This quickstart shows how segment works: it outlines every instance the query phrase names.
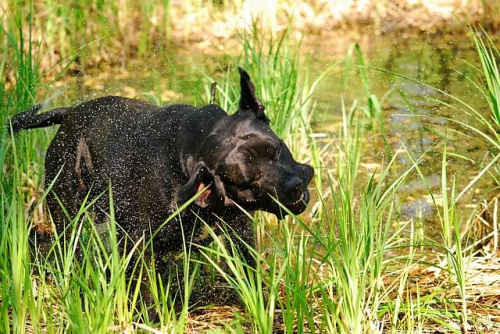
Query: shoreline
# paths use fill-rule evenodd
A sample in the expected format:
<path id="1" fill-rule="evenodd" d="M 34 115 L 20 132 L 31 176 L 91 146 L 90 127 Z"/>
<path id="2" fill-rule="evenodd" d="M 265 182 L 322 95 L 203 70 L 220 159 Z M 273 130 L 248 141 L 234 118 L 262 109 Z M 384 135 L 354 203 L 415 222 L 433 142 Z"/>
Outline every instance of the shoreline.
<path id="1" fill-rule="evenodd" d="M 115 0 L 103 5 L 91 4 L 86 8 L 63 4 L 55 8 L 43 3 L 35 3 L 31 9 L 26 5 L 10 8 L 0 0 L 7 9 L 0 18 L 4 29 L 16 35 L 23 30 L 24 50 L 34 46 L 40 55 L 40 71 L 59 72 L 74 59 L 69 68 L 70 73 L 77 72 L 104 64 L 113 66 L 123 64 L 131 59 L 146 59 L 168 53 L 170 45 L 217 53 L 234 53 L 235 39 L 244 34 L 258 34 L 263 40 L 279 38 L 284 33 L 296 41 L 320 39 L 333 35 L 344 37 L 369 33 L 374 35 L 393 34 L 464 34 L 473 26 L 482 27 L 489 34 L 500 30 L 500 3 L 492 4 L 484 1 L 434 0 L 399 0 L 390 2 L 379 0 L 320 0 L 291 2 L 286 0 L 218 1 L 201 4 L 194 2 L 173 0 L 167 3 L 157 0 L 146 6 L 128 3 L 123 0 Z M 9 80 L 9 73 L 3 73 L 3 80 Z M 4 33 L 3 43 L 7 44 L 8 38 Z"/>

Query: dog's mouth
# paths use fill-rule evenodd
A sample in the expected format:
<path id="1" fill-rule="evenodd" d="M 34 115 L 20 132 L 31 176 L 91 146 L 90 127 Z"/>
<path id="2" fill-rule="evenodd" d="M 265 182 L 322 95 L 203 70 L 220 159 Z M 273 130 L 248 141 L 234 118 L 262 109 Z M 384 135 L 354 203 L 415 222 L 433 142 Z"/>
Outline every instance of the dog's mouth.
<path id="1" fill-rule="evenodd" d="M 284 205 L 294 214 L 299 214 L 303 212 L 307 206 L 308 202 L 309 202 L 310 196 L 308 190 L 306 189 L 297 200 L 289 204 Z"/>
<path id="2" fill-rule="evenodd" d="M 275 214 L 279 219 L 283 219 L 289 214 L 297 215 L 305 211 L 310 200 L 310 194 L 306 187 L 298 197 L 286 199 L 279 195 L 270 193 L 263 193 L 250 188 L 244 189 L 239 189 L 235 187 L 226 186 L 226 206 L 235 205 L 231 203 L 236 203 L 246 210 L 263 210 Z"/>

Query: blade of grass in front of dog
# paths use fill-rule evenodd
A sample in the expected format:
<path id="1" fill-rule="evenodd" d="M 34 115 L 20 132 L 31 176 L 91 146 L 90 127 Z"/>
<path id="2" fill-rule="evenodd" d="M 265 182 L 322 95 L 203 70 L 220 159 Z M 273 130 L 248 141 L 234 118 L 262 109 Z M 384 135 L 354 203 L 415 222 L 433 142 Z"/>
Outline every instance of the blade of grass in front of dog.
<path id="1" fill-rule="evenodd" d="M 191 260 L 191 249 L 193 240 L 188 240 L 189 236 L 186 236 L 184 232 L 184 228 L 181 227 L 183 243 L 183 249 L 184 259 L 182 269 L 183 278 L 184 284 L 182 294 L 182 309 L 177 319 L 176 330 L 179 332 L 185 331 L 187 323 L 187 318 L 189 314 L 189 303 L 192 291 L 193 291 L 193 284 L 198 274 L 199 269 L 199 265 Z M 192 239 L 195 236 L 191 236 Z"/>
<path id="2" fill-rule="evenodd" d="M 101 327 L 105 332 L 111 323 L 112 325 L 115 312 L 118 319 L 118 323 L 123 324 L 129 323 L 133 320 L 135 300 L 130 290 L 131 286 L 127 282 L 126 271 L 132 261 L 133 257 L 137 253 L 138 243 L 129 247 L 124 247 L 123 252 L 120 252 L 121 247 L 118 237 L 117 223 L 115 219 L 114 205 L 112 189 L 110 184 L 108 192 L 109 196 L 109 222 L 105 224 L 105 231 L 98 231 L 96 224 L 91 224 L 94 248 L 98 251 L 86 258 L 92 261 L 87 265 L 91 266 L 95 261 L 100 263 L 99 269 L 96 273 L 97 277 L 93 280 L 99 283 L 94 290 L 98 289 L 102 290 L 101 299 L 96 301 L 97 309 L 101 310 L 103 319 Z"/>
<path id="3" fill-rule="evenodd" d="M 5 272 L 2 275 L 6 281 L 4 287 L 5 291 L 2 297 L 2 302 L 11 307 L 11 314 L 4 313 L 4 317 L 12 318 L 4 324 L 7 326 L 11 322 L 12 328 L 7 327 L 7 332 L 22 333 L 26 331 L 27 302 L 31 300 L 29 294 L 31 290 L 30 271 L 29 262 L 30 264 L 29 250 L 27 238 L 28 234 L 28 229 L 23 215 L 24 209 L 19 201 L 19 194 L 14 194 L 11 199 L 8 221 L 6 239 L 9 243 L 5 249 L 6 252 L 2 258 L 11 260 L 3 265 Z"/>
<path id="4" fill-rule="evenodd" d="M 283 274 L 282 270 L 275 274 L 276 266 L 270 266 L 269 280 L 266 285 L 269 289 L 267 299 L 263 289 L 264 285 L 261 263 L 264 259 L 259 256 L 256 251 L 247 244 L 242 247 L 247 247 L 256 259 L 256 268 L 250 268 L 239 254 L 239 250 L 236 245 L 235 241 L 231 239 L 229 235 L 225 234 L 225 239 L 229 241 L 229 246 L 227 247 L 219 236 L 208 226 L 207 227 L 216 245 L 216 249 L 200 246 L 201 252 L 206 259 L 219 273 L 235 291 L 239 296 L 249 316 L 253 332 L 260 333 L 267 333 L 272 332 L 275 313 L 275 302 L 277 298 L 277 283 Z M 227 272 L 215 261 L 211 255 L 221 259 L 227 267 L 229 271 Z"/>
<path id="5" fill-rule="evenodd" d="M 133 305 L 129 301 L 129 292 L 125 272 L 138 246 L 134 245 L 126 253 L 120 254 L 113 209 L 111 204 L 110 219 L 109 223 L 101 223 L 105 228 L 98 231 L 97 226 L 86 213 L 97 199 L 89 203 L 85 199 L 73 223 L 67 239 L 64 234 L 56 238 L 56 247 L 52 249 L 54 260 L 51 271 L 56 278 L 55 282 L 61 294 L 60 304 L 66 316 L 65 321 L 74 332 L 107 332 L 109 327 L 113 324 L 116 312 L 120 324 L 126 324 L 131 322 L 133 317 Z M 79 257 L 76 251 L 76 244 L 79 244 Z M 109 198 L 112 202 L 112 194 Z"/>
<path id="6" fill-rule="evenodd" d="M 156 310 L 162 323 L 166 326 L 174 326 L 179 332 L 183 332 L 186 324 L 186 320 L 188 316 L 189 300 L 192 290 L 193 283 L 198 274 L 198 265 L 192 266 L 190 258 L 191 250 L 191 246 L 187 246 L 190 242 L 186 241 L 186 236 L 184 234 L 184 229 L 181 229 L 183 234 L 183 247 L 184 261 L 182 267 L 183 280 L 185 282 L 183 293 L 180 297 L 182 298 L 182 309 L 179 315 L 175 313 L 174 306 L 174 302 L 169 295 L 171 291 L 170 280 L 164 282 L 160 279 L 161 275 L 156 274 L 155 262 L 155 255 L 153 252 L 152 244 L 157 233 L 170 223 L 182 224 L 180 213 L 193 203 L 201 194 L 200 192 L 175 210 L 155 231 L 151 231 L 152 237 L 144 241 L 132 271 L 136 276 L 139 272 L 139 278 L 147 276 L 147 280 L 151 285 L 151 292 L 155 301 L 155 305 L 149 306 Z M 144 253 L 148 251 L 151 253 L 151 260 L 145 261 Z M 162 295 L 157 295 L 159 291 Z M 180 221 L 175 220 L 177 217 Z"/>
<path id="7" fill-rule="evenodd" d="M 269 261 L 269 266 L 276 267 L 282 266 L 284 271 L 283 275 L 275 278 L 278 279 L 277 293 L 281 296 L 278 300 L 280 306 L 284 324 L 287 332 L 301 332 L 314 331 L 316 311 L 313 305 L 314 295 L 313 273 L 314 253 L 310 251 L 311 242 L 312 238 L 304 232 L 298 233 L 299 226 L 306 224 L 298 217 L 293 218 L 300 223 L 293 225 L 292 229 L 287 223 L 280 224 L 280 236 L 269 236 L 276 251 L 275 255 Z M 278 270 L 274 268 L 274 273 Z"/>
<path id="8" fill-rule="evenodd" d="M 113 196 L 110 189 L 109 195 L 110 203 L 109 223 L 105 223 L 104 231 L 98 231 L 95 224 L 86 213 L 98 198 L 94 199 L 89 203 L 85 200 L 73 221 L 69 235 L 64 233 L 58 237 L 52 252 L 57 255 L 51 270 L 57 278 L 56 283 L 62 294 L 60 304 L 66 315 L 65 321 L 72 330 L 76 332 L 88 331 L 97 332 L 105 332 L 114 323 L 115 313 L 120 324 L 130 324 L 137 315 L 135 308 L 139 295 L 139 284 L 134 285 L 126 279 L 125 269 L 134 261 L 134 267 L 131 275 L 137 275 L 139 280 L 147 275 L 156 279 L 154 268 L 143 266 L 152 262 L 143 259 L 145 247 L 138 248 L 139 244 L 150 245 L 150 241 L 140 240 L 127 249 L 126 253 L 119 253 L 120 246 L 117 237 L 117 228 L 114 216 Z M 167 309 L 162 318 L 167 326 L 174 326 L 179 329 L 184 327 L 187 315 L 187 302 L 185 311 L 182 315 L 175 317 L 172 309 Z M 165 293 L 162 281 L 152 280 L 153 284 L 152 289 L 160 288 L 165 294 L 160 298 L 155 299 L 165 302 L 168 295 L 168 286 Z M 82 258 L 81 262 L 77 261 L 76 254 L 77 243 L 80 243 L 81 254 Z M 191 202 L 181 206 L 176 214 L 185 209 Z M 139 316 L 146 320 L 143 312 L 139 310 Z M 172 215 L 164 224 L 168 222 L 176 215 Z M 135 285 L 135 291 L 131 290 Z M 171 305 L 166 303 L 161 305 Z"/>

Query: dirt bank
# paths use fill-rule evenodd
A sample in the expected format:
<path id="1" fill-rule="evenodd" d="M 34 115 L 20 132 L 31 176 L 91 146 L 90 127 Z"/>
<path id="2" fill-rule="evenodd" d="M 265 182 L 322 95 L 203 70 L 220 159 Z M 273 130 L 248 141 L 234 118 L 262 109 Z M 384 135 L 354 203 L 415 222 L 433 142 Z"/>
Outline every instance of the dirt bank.
<path id="1" fill-rule="evenodd" d="M 98 67 L 102 65 L 124 65 L 132 59 L 164 58 L 172 44 L 209 53 L 217 52 L 230 53 L 238 52 L 241 42 L 235 37 L 247 33 L 257 33 L 267 40 L 285 31 L 289 31 L 289 37 L 310 41 L 334 35 L 344 38 L 352 34 L 386 34 L 394 32 L 459 33 L 466 31 L 471 24 L 483 26 L 488 32 L 500 31 L 500 1 L 462 0 L 319 0 L 305 1 L 283 0 L 218 0 L 206 1 L 154 0 L 144 4 L 121 0 L 111 0 L 104 3 L 97 0 L 88 1 L 84 7 L 63 1 L 56 6 L 43 2 L 17 4 L 7 0 L 0 0 L 0 8 L 7 8 L 0 16 L 0 22 L 7 33 L 0 37 L 5 55 L 14 55 L 16 51 L 9 41 L 19 40 L 18 33 L 22 31 L 24 44 L 22 48 L 27 52 L 31 48 L 41 55 L 38 66 L 41 72 L 60 72 L 65 70 L 68 63 L 74 62 L 69 69 L 78 74 L 90 67 Z M 0 79 L 11 82 L 13 76 L 7 68 Z"/>

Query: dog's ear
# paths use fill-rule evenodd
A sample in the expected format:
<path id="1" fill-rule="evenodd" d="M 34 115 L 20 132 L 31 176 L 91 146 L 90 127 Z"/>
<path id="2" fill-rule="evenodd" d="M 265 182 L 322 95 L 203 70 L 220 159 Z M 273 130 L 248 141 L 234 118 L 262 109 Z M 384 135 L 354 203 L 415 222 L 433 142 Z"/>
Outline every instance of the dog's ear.
<path id="1" fill-rule="evenodd" d="M 265 108 L 260 100 L 257 99 L 255 93 L 255 88 L 251 80 L 249 74 L 245 70 L 238 66 L 238 68 L 240 75 L 240 79 L 241 93 L 239 105 L 240 110 L 251 110 L 255 114 L 257 118 L 261 119 L 267 122 L 270 122 L 264 112 Z"/>
<path id="2" fill-rule="evenodd" d="M 194 201 L 197 205 L 204 208 L 207 207 L 220 207 L 224 205 L 225 199 L 225 190 L 223 185 L 219 178 L 213 174 L 203 162 L 199 162 L 196 166 L 189 180 L 177 191 L 175 200 L 179 206 L 196 196 L 198 197 Z"/>

